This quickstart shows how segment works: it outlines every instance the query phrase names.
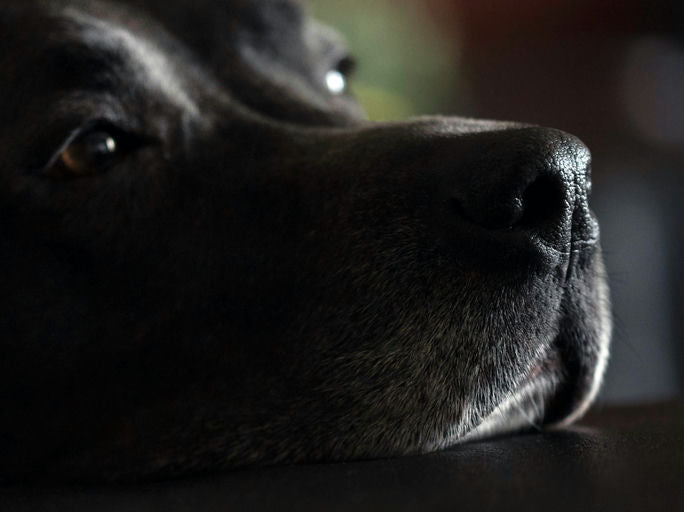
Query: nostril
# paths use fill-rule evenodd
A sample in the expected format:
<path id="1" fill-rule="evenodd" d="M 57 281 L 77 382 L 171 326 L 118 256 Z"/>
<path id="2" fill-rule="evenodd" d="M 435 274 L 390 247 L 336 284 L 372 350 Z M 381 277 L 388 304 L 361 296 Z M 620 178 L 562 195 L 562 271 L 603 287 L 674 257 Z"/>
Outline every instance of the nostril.
<path id="1" fill-rule="evenodd" d="M 542 175 L 532 182 L 524 191 L 522 195 L 522 202 L 523 212 L 521 217 L 515 225 L 517 227 L 537 227 L 549 221 L 553 221 L 561 218 L 566 207 L 567 200 L 563 183 L 557 176 L 546 175 Z"/>
<path id="2" fill-rule="evenodd" d="M 451 197 L 449 201 L 450 203 L 451 211 L 461 218 L 473 224 L 495 231 L 506 230 L 510 230 L 519 222 L 523 215 L 523 210 L 521 198 L 511 197 L 499 200 L 494 200 L 485 204 L 479 204 L 475 201 L 464 201 L 458 197 Z"/>
<path id="3" fill-rule="evenodd" d="M 542 175 L 535 179 L 520 192 L 516 193 L 512 190 L 491 191 L 467 194 L 454 194 L 450 199 L 451 211 L 460 217 L 470 222 L 491 230 L 508 230 L 516 228 L 540 228 L 548 223 L 555 222 L 562 218 L 567 205 L 566 188 L 559 176 L 551 175 Z"/>
<path id="4" fill-rule="evenodd" d="M 448 160 L 449 166 L 444 168 L 446 180 L 437 183 L 447 185 L 438 195 L 449 201 L 449 216 L 458 221 L 491 231 L 486 237 L 492 239 L 505 231 L 518 231 L 510 236 L 503 234 L 501 240 L 532 240 L 565 250 L 570 237 L 575 235 L 578 223 L 590 224 L 587 201 L 590 188 L 590 158 L 588 150 L 580 141 L 569 135 L 552 129 L 534 128 L 521 128 L 497 132 L 477 134 L 463 141 L 463 147 Z M 444 212 L 442 199 L 439 203 L 440 213 Z"/>

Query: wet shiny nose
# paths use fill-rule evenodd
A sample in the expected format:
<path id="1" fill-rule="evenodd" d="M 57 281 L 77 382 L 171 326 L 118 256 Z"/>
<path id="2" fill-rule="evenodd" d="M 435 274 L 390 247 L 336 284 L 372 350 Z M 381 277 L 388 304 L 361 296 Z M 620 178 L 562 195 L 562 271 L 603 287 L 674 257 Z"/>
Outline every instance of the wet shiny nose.
<path id="1" fill-rule="evenodd" d="M 546 244 L 560 250 L 565 249 L 573 239 L 593 239 L 594 224 L 588 205 L 590 185 L 590 154 L 585 145 L 575 137 L 557 130 L 541 128 L 522 128 L 511 130 L 474 134 L 466 144 L 457 164 L 454 181 L 450 183 L 448 200 L 452 213 L 467 222 L 493 233 L 519 232 L 527 236 L 537 237 Z"/>

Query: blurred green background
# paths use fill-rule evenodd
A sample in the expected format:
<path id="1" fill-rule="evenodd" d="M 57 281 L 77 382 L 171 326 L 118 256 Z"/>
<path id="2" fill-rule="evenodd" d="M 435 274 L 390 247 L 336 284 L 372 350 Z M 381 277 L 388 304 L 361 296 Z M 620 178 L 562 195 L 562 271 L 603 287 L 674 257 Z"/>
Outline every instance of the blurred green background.
<path id="1" fill-rule="evenodd" d="M 430 15 L 417 2 L 377 0 L 370 1 L 356 0 L 311 0 L 310 5 L 315 16 L 343 33 L 359 63 L 351 84 L 352 90 L 363 105 L 370 119 L 379 121 L 400 119 L 415 115 L 437 113 L 455 109 L 459 99 L 464 99 L 466 89 L 458 73 L 459 49 L 453 38 L 448 38 Z"/>

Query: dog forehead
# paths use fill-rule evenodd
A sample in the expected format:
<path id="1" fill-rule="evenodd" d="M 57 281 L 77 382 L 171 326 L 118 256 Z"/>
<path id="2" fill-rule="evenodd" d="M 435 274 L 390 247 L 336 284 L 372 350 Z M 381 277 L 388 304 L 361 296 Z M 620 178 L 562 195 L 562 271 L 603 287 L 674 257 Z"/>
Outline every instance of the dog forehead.
<path id="1" fill-rule="evenodd" d="M 119 2 L 138 8 L 143 8 L 161 19 L 177 16 L 181 14 L 192 16 L 193 13 L 202 13 L 210 19 L 223 15 L 239 20 L 243 25 L 252 22 L 261 24 L 270 23 L 281 28 L 290 24 L 298 24 L 306 17 L 307 13 L 306 5 L 300 0 L 197 0 L 193 2 L 189 2 L 182 0 L 119 0 Z"/>
<path id="2" fill-rule="evenodd" d="M 147 87 L 154 85 L 176 104 L 191 112 L 196 112 L 189 97 L 208 91 L 206 84 L 215 92 L 217 83 L 232 95 L 238 96 L 253 76 L 257 81 L 272 80 L 284 88 L 305 90 L 305 97 L 310 98 L 309 85 L 322 83 L 320 67 L 332 66 L 337 55 L 347 51 L 344 42 L 329 30 L 325 31 L 309 17 L 304 4 L 295 0 L 197 0 L 193 2 L 152 0 L 39 0 L 52 11 L 59 10 L 61 14 L 73 20 L 79 29 L 74 34 L 94 50 L 118 51 L 124 54 L 136 72 L 130 77 Z M 191 87 L 182 87 L 191 74 L 203 84 L 193 79 Z"/>
<path id="3" fill-rule="evenodd" d="M 103 96 L 107 103 L 116 106 L 122 118 L 126 116 L 166 123 L 170 116 L 189 114 L 204 124 L 211 122 L 220 104 L 222 113 L 236 112 L 243 107 L 277 118 L 302 122 L 347 124 L 363 117 L 359 108 L 347 97 L 331 97 L 325 85 L 325 74 L 348 52 L 343 40 L 310 18 L 305 3 L 289 0 L 133 0 L 0 0 L 0 69 L 12 76 L 31 76 L 20 89 L 14 81 L 0 83 L 0 113 L 22 119 L 32 117 L 21 104 L 37 105 L 41 111 L 56 119 L 76 110 L 68 106 L 74 97 L 80 113 L 95 115 L 97 97 Z"/>
<path id="4" fill-rule="evenodd" d="M 201 39 L 207 44 L 222 47 L 222 42 L 235 36 L 236 30 L 255 32 L 267 39 L 278 40 L 291 29 L 298 30 L 309 16 L 305 4 L 298 0 L 196 0 L 189 2 L 182 0 L 59 0 L 72 4 L 76 2 L 89 9 L 98 4 L 105 7 L 97 10 L 101 13 L 129 7 L 138 13 L 147 13 L 182 41 Z"/>
<path id="5" fill-rule="evenodd" d="M 188 114 L 199 116 L 199 108 L 189 94 L 183 76 L 163 49 L 156 43 L 152 43 L 141 33 L 121 24 L 89 14 L 73 6 L 67 6 L 59 13 L 70 22 L 69 24 L 70 36 L 76 39 L 96 55 L 117 55 L 132 72 L 131 79 L 159 93 L 168 101 Z"/>

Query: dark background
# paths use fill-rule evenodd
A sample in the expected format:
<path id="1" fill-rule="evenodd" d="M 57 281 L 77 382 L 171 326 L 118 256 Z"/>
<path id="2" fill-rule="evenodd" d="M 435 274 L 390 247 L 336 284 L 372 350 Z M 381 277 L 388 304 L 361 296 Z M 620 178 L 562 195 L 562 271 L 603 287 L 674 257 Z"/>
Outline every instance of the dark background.
<path id="1" fill-rule="evenodd" d="M 594 180 L 593 207 L 599 217 L 613 297 L 615 329 L 611 361 L 601 397 L 604 402 L 641 402 L 673 397 L 684 390 L 684 148 L 684 3 L 671 0 L 640 1 L 554 0 L 349 0 L 310 0 L 314 14 L 338 28 L 346 36 L 360 64 L 352 85 L 373 120 L 399 119 L 414 115 L 439 113 L 522 121 L 559 128 L 578 135 L 592 149 Z"/>

